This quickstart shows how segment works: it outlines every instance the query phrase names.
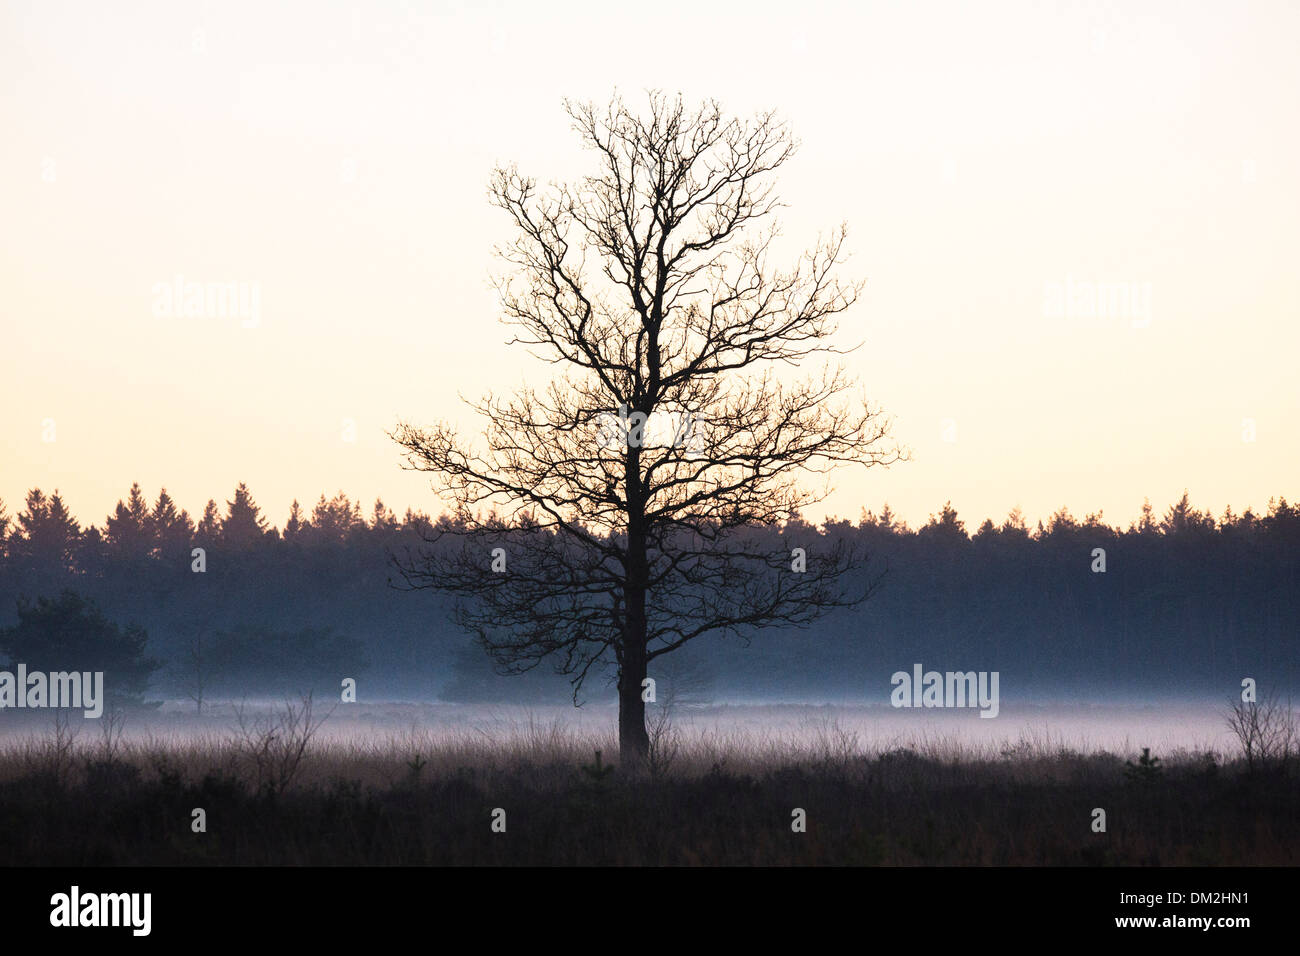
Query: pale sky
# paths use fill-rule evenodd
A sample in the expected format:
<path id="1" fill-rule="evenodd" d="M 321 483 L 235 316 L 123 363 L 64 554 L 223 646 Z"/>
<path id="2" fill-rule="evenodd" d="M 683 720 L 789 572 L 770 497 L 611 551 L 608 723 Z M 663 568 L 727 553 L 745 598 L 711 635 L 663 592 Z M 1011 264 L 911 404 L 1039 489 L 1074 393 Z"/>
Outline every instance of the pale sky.
<path id="1" fill-rule="evenodd" d="M 777 108 L 803 145 L 778 179 L 786 238 L 801 249 L 844 220 L 851 230 L 849 273 L 868 280 L 863 298 L 842 320 L 841 344 L 866 343 L 848 362 L 915 456 L 895 468 L 841 471 L 827 511 L 852 518 L 885 502 L 914 525 L 950 499 L 970 527 L 1020 506 L 1032 522 L 1064 505 L 1127 525 L 1147 495 L 1159 511 L 1187 489 L 1201 507 L 1263 508 L 1271 495 L 1300 496 L 1300 394 L 1294 372 L 1300 339 L 1300 6 L 1293 3 L 689 3 L 616 8 L 608 3 L 0 3 L 0 444 L 0 496 L 14 515 L 28 487 L 58 488 L 83 523 L 98 523 L 136 479 L 152 499 L 162 484 L 193 515 L 243 480 L 280 527 L 291 502 L 341 490 L 362 501 L 439 511 L 423 477 L 400 471 L 400 450 L 383 433 L 402 417 L 421 424 L 463 416 L 456 396 L 546 382 L 553 370 L 506 344 L 491 291 L 492 245 L 513 235 L 485 191 L 493 165 L 513 161 L 540 178 L 573 179 L 592 170 L 560 107 L 563 97 L 606 101 L 616 87 L 635 103 L 647 87 L 718 99 L 734 114 Z M 196 283 L 242 283 L 258 318 L 159 316 L 159 287 L 177 278 Z M 1109 292 L 1100 316 L 1085 306 L 1098 283 Z"/>

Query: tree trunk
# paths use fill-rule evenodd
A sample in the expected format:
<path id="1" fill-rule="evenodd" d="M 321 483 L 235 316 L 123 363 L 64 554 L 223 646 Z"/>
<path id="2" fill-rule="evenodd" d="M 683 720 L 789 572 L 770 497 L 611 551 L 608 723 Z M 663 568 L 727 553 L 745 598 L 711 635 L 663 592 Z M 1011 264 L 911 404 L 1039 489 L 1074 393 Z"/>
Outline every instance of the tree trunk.
<path id="1" fill-rule="evenodd" d="M 645 703 L 642 697 L 642 684 L 647 672 L 644 637 L 638 647 L 625 646 L 623 663 L 619 683 L 619 737 L 620 757 L 623 763 L 629 767 L 643 764 L 648 757 L 649 739 L 645 722 Z M 634 639 L 631 644 L 638 644 Z"/>
<path id="2" fill-rule="evenodd" d="M 626 611 L 623 633 L 619 688 L 619 726 L 620 758 L 628 768 L 644 765 L 649 755 L 649 737 L 646 729 L 642 682 L 647 677 L 647 634 L 648 626 L 646 610 L 648 577 L 647 545 L 644 527 L 644 506 L 639 467 L 640 448 L 637 444 L 629 443 L 625 475 L 628 502 L 627 575 L 624 592 Z M 648 417 L 650 411 L 636 408 Z"/>
<path id="3" fill-rule="evenodd" d="M 649 741 L 645 721 L 645 706 L 642 683 L 647 675 L 647 622 L 645 610 L 646 594 L 644 587 L 634 587 L 627 590 L 627 618 L 625 623 L 619 684 L 619 725 L 620 757 L 627 766 L 643 763 L 649 755 Z M 631 564 L 635 567 L 642 562 L 632 560 Z"/>

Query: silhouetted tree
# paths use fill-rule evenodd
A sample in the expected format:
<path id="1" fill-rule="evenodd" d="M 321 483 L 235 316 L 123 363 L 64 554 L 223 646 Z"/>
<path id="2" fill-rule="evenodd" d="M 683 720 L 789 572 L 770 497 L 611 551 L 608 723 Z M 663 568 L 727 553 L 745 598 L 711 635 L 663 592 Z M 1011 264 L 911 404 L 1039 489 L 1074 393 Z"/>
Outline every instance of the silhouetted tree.
<path id="1" fill-rule="evenodd" d="M 207 547 L 211 547 L 219 541 L 221 533 L 221 521 L 215 500 L 208 499 L 195 532 L 198 542 Z"/>
<path id="2" fill-rule="evenodd" d="M 946 502 L 938 515 L 931 514 L 929 520 L 926 525 L 919 529 L 918 534 L 923 537 L 936 536 L 950 540 L 966 540 L 967 536 L 964 524 L 949 501 Z"/>
<path id="3" fill-rule="evenodd" d="M 34 488 L 26 495 L 25 510 L 18 515 L 16 528 L 10 540 L 11 552 L 38 573 L 47 573 L 69 569 L 80 534 L 80 527 L 63 502 L 57 490 L 48 499 L 39 488 Z"/>
<path id="4" fill-rule="evenodd" d="M 651 93 L 647 115 L 638 115 L 616 98 L 607 111 L 565 102 L 575 128 L 598 162 L 599 173 L 547 193 L 513 168 L 496 170 L 490 192 L 516 228 L 516 241 L 502 254 L 512 273 L 497 286 L 507 321 L 519 330 L 512 341 L 537 350 L 564 371 L 543 391 L 525 388 L 509 401 L 489 396 L 474 407 L 488 419 L 484 448 L 463 444 L 447 424 L 425 429 L 401 422 L 392 436 L 405 448 L 409 467 L 433 474 L 436 489 L 455 503 L 462 528 L 435 528 L 428 547 L 399 564 L 408 584 L 463 595 L 457 614 L 504 670 L 517 673 L 549 658 L 573 680 L 575 700 L 591 669 L 612 663 L 617 675 L 620 747 L 626 761 L 643 761 L 648 749 L 643 686 L 651 662 L 703 635 L 747 635 L 766 624 L 807 625 L 830 609 L 863 601 L 871 587 L 859 574 L 864 556 L 848 543 L 811 549 L 800 568 L 758 530 L 789 521 L 827 493 L 800 480 L 842 463 L 881 464 L 899 459 L 879 411 L 848 397 L 854 384 L 840 368 L 825 367 L 804 381 L 780 381 L 774 371 L 838 349 L 829 343 L 835 316 L 854 303 L 859 285 L 842 286 L 833 275 L 844 254 L 842 227 L 785 272 L 770 267 L 777 203 L 768 179 L 796 149 L 787 128 L 768 112 L 748 122 L 726 117 L 715 102 L 691 111 L 678 99 Z M 494 547 L 505 553 L 506 571 L 493 571 Z"/>
<path id="5" fill-rule="evenodd" d="M 205 692 L 211 679 L 210 670 L 204 658 L 203 635 L 200 631 L 192 638 L 189 650 L 188 672 L 189 682 L 189 689 L 188 696 L 195 702 L 197 714 L 201 716 Z"/>
<path id="6" fill-rule="evenodd" d="M 1215 526 L 1214 520 L 1210 514 L 1199 511 L 1190 504 L 1188 491 L 1185 489 L 1180 500 L 1168 509 L 1159 527 L 1164 534 L 1192 534 L 1213 531 Z"/>
<path id="7" fill-rule="evenodd" d="M 0 631 L 0 646 L 15 662 L 25 663 L 30 671 L 104 671 L 106 700 L 124 703 L 141 703 L 151 675 L 160 665 L 146 655 L 147 633 L 134 624 L 124 628 L 109 621 L 95 604 L 69 589 L 54 598 L 40 597 L 33 604 L 19 598 L 17 607 L 18 623 Z"/>
<path id="8" fill-rule="evenodd" d="M 365 526 L 361 515 L 359 503 L 352 503 L 341 490 L 335 497 L 329 500 L 322 494 L 313 511 L 310 524 L 310 533 L 313 538 L 322 543 L 342 544 L 349 540 L 354 533 Z"/>
<path id="9" fill-rule="evenodd" d="M 1025 539 L 1029 537 L 1029 530 L 1024 518 L 1021 508 L 1017 506 L 1009 513 L 999 530 L 1004 535 Z"/>
<path id="10" fill-rule="evenodd" d="M 99 529 L 92 525 L 82 531 L 75 546 L 73 562 L 75 567 L 75 574 L 79 577 L 91 580 L 98 580 L 110 575 L 117 580 L 131 573 L 124 565 L 113 559 Z"/>
<path id="11" fill-rule="evenodd" d="M 371 530 L 385 536 L 395 533 L 399 527 L 399 522 L 395 513 L 386 507 L 382 500 L 377 498 L 374 503 L 371 526 Z"/>
<path id="12" fill-rule="evenodd" d="M 178 511 L 174 502 L 164 487 L 160 492 L 151 515 L 151 519 L 154 535 L 155 552 L 158 557 L 170 563 L 189 563 L 190 551 L 194 537 L 194 526 L 187 512 L 183 510 Z"/>
<path id="13" fill-rule="evenodd" d="M 111 556 L 134 570 L 139 568 L 153 551 L 154 539 L 151 517 L 147 503 L 138 483 L 133 483 L 126 502 L 119 500 L 113 514 L 106 518 L 103 534 L 108 552 Z"/>
<path id="14" fill-rule="evenodd" d="M 228 512 L 221 524 L 221 540 L 223 545 L 239 550 L 246 549 L 262 541 L 267 532 L 267 523 L 253 499 L 249 490 L 244 482 L 240 482 L 237 486 L 233 500 L 227 502 Z"/>
<path id="15" fill-rule="evenodd" d="M 291 508 L 290 513 L 285 525 L 283 536 L 286 541 L 291 541 L 296 539 L 302 533 L 305 523 L 302 516 L 302 509 L 297 499 L 294 499 L 291 504 Z"/>
<path id="16" fill-rule="evenodd" d="M 1140 517 L 1135 527 L 1138 532 L 1142 534 L 1154 534 L 1158 532 L 1158 527 L 1149 498 L 1145 498 L 1143 504 Z"/>
<path id="17" fill-rule="evenodd" d="M 1286 497 L 1279 497 L 1276 502 L 1271 497 L 1269 503 L 1269 511 L 1261 523 L 1266 531 L 1284 538 L 1300 535 L 1300 508 L 1288 504 Z"/>
<path id="18" fill-rule="evenodd" d="M 1055 536 L 1059 539 L 1066 539 L 1073 535 L 1079 528 L 1078 523 L 1071 513 L 1068 507 L 1063 507 L 1051 516 L 1046 527 L 1042 533 L 1044 536 L 1051 537 Z"/>

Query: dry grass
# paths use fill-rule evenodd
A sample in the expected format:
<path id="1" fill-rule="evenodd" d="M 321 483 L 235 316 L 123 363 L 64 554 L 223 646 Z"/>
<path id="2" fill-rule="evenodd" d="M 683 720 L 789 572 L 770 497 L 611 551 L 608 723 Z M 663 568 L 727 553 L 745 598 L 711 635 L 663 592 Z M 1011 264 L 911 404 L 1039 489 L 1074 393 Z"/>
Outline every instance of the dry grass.
<path id="1" fill-rule="evenodd" d="M 120 724 L 94 737 L 65 723 L 0 742 L 0 805 L 6 809 L 0 852 L 12 864 L 299 864 L 1005 864 L 1297 864 L 1300 860 L 1300 785 L 1294 774 L 1251 774 L 1246 762 L 1197 748 L 1161 753 L 1161 772 L 1136 776 L 1128 765 L 1138 747 L 1117 753 L 1071 746 L 1045 732 L 979 745 L 937 732 L 865 744 L 860 732 L 832 717 L 810 717 L 793 737 L 737 726 L 675 728 L 672 758 L 640 775 L 595 772 L 594 753 L 617 754 L 613 735 L 527 715 L 480 726 L 411 728 L 359 734 L 283 708 L 207 731 L 122 734 Z M 189 824 L 195 806 L 207 810 L 209 832 L 195 835 Z M 491 833 L 490 813 L 499 806 L 509 814 L 506 834 Z M 1090 831 L 1094 807 L 1107 809 L 1108 833 Z M 807 811 L 807 833 L 791 833 L 791 811 Z"/>
<path id="2" fill-rule="evenodd" d="M 472 771 L 484 774 L 535 774 L 538 783 L 567 784 L 572 769 L 591 762 L 595 750 L 616 765 L 617 741 L 613 733 L 578 730 L 560 718 L 505 718 L 494 729 L 418 727 L 381 733 L 325 732 L 325 719 L 312 713 L 310 700 L 252 715 L 236 706 L 229 730 L 147 732 L 125 739 L 121 723 L 103 722 L 93 736 L 80 729 L 81 721 L 55 720 L 50 730 L 0 738 L 0 783 L 48 773 L 71 786 L 84 779 L 84 766 L 100 759 L 137 767 L 145 781 L 157 778 L 160 765 L 192 782 L 214 772 L 256 789 L 307 789 L 345 779 L 364 787 L 392 787 L 407 780 L 417 759 L 425 782 Z M 1122 783 L 1125 759 L 1138 755 L 1136 745 L 1117 752 L 1078 749 L 1047 733 L 1023 732 L 1013 739 L 978 745 L 948 734 L 920 733 L 870 745 L 834 717 L 805 721 L 797 736 L 728 727 L 664 728 L 673 735 L 671 754 L 651 775 L 671 779 L 696 779 L 721 772 L 758 777 L 778 770 L 825 774 L 880 786 L 897 775 L 880 769 L 906 763 L 923 776 L 915 782 L 928 786 Z M 1246 762 L 1207 747 L 1182 749 L 1161 755 L 1171 774 L 1200 773 L 1211 763 L 1229 775 L 1247 770 Z"/>

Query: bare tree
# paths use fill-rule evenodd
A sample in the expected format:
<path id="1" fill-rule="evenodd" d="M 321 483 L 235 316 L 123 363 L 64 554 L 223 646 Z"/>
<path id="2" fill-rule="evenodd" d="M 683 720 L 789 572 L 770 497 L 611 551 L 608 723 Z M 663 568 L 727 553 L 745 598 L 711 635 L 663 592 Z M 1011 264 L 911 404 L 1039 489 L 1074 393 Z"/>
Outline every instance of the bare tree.
<path id="1" fill-rule="evenodd" d="M 1250 773 L 1260 770 L 1284 769 L 1295 754 L 1300 740 L 1300 726 L 1290 701 L 1283 702 L 1272 690 L 1256 701 L 1233 700 L 1227 716 L 1227 723 L 1238 742 Z"/>
<path id="2" fill-rule="evenodd" d="M 203 642 L 205 629 L 198 627 L 190 643 L 186 665 L 186 692 L 188 697 L 195 702 L 197 715 L 202 716 L 205 692 L 210 682 L 210 664 L 205 660 Z"/>
<path id="3" fill-rule="evenodd" d="M 333 712 L 333 707 L 324 716 L 313 716 L 313 694 L 309 692 L 301 696 L 298 704 L 286 699 L 283 710 L 274 707 L 269 714 L 256 717 L 247 713 L 244 701 L 235 707 L 236 731 L 234 741 L 236 753 L 252 766 L 259 791 L 276 798 L 287 790 L 297 776 L 310 745 L 323 723 Z"/>
<path id="4" fill-rule="evenodd" d="M 859 603 L 874 584 L 859 572 L 865 556 L 844 545 L 827 546 L 795 563 L 761 535 L 827 495 L 829 485 L 807 481 L 842 463 L 889 464 L 903 455 L 888 439 L 889 425 L 843 370 L 825 360 L 805 379 L 779 377 L 776 370 L 841 350 L 830 344 L 836 316 L 854 303 L 861 283 L 842 285 L 834 275 L 845 253 L 843 226 L 783 271 L 769 264 L 778 233 L 770 175 L 792 157 L 796 145 L 784 123 L 768 112 L 747 120 L 727 117 L 715 101 L 690 110 L 680 99 L 651 92 L 644 116 L 616 98 L 606 110 L 566 101 L 573 127 L 598 161 L 595 174 L 545 190 L 512 167 L 495 171 L 491 198 L 510 218 L 517 238 L 499 251 L 508 268 L 497 287 L 511 339 L 558 368 L 549 386 L 470 404 L 488 421 L 482 443 L 464 443 L 449 423 L 424 429 L 402 421 L 391 435 L 405 450 L 407 467 L 431 473 L 435 490 L 454 504 L 454 518 L 435 525 L 422 548 L 397 559 L 406 584 L 459 594 L 457 621 L 476 635 L 503 673 L 521 672 L 548 658 L 573 682 L 575 704 L 587 675 L 612 663 L 617 677 L 620 745 L 625 763 L 644 761 L 648 748 L 643 690 L 651 662 L 706 634 L 747 636 L 766 624 L 806 626 L 830 609 Z"/>
<path id="5" fill-rule="evenodd" d="M 80 721 L 75 721 L 64 709 L 54 709 L 53 732 L 44 739 L 38 751 L 42 759 L 39 764 L 40 769 L 48 773 L 56 788 L 61 788 L 67 784 L 76 753 L 76 741 L 80 733 Z"/>
<path id="6" fill-rule="evenodd" d="M 122 750 L 122 738 L 124 733 L 126 716 L 121 707 L 109 705 L 104 712 L 100 720 L 101 741 L 98 750 L 97 759 L 105 764 L 112 765 L 118 760 Z"/>
<path id="7" fill-rule="evenodd" d="M 657 671 L 655 699 L 647 714 L 648 751 L 646 765 L 652 776 L 658 777 L 670 771 L 682 749 L 682 735 L 676 719 L 682 711 L 707 702 L 711 677 L 702 666 L 683 655 L 666 659 Z"/>

